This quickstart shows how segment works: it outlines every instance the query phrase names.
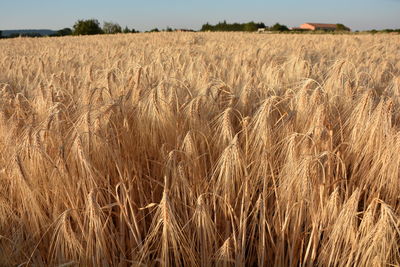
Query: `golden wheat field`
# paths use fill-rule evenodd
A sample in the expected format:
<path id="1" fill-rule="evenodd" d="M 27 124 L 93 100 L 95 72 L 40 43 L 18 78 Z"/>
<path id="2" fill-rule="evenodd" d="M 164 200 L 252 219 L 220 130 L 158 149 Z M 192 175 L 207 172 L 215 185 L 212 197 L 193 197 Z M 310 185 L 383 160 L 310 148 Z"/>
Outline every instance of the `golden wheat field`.
<path id="1" fill-rule="evenodd" d="M 53 38 L 20 38 L 0 41 L 0 266 L 344 266 L 400 266 L 400 35 L 278 35 L 234 33 L 155 33 Z"/>

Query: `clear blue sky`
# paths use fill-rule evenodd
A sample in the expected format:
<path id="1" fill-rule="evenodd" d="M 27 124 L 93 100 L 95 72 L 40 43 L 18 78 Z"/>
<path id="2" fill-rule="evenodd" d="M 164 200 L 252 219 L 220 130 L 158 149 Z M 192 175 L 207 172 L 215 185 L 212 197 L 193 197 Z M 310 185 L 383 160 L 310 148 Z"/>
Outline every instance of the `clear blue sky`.
<path id="1" fill-rule="evenodd" d="M 43 0 L 38 1 L 28 0 L 0 0 L 0 30 L 11 29 L 58 29 L 66 27 L 72 27 L 76 20 L 94 18 L 98 19 L 101 24 L 105 21 L 111 21 L 142 31 L 157 27 L 161 29 L 167 27 L 200 29 L 202 24 L 208 22 L 213 24 L 225 20 L 229 22 L 246 22 L 252 20 L 270 25 L 276 22 L 292 27 L 305 22 L 336 23 L 342 23 L 355 30 L 393 28 L 400 28 L 400 0 L 332 0 L 328 1 L 320 0 L 263 0 L 249 0 L 245 1 L 231 0 L 144 0 L 140 1 L 132 0 Z"/>

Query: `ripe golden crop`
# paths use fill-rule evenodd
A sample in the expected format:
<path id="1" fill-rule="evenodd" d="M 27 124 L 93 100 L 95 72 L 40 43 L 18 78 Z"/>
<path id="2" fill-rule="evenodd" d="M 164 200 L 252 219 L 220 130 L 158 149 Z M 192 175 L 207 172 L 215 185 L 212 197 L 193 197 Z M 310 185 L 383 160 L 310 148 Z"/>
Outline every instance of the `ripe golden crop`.
<path id="1" fill-rule="evenodd" d="M 50 38 L 21 38 L 0 40 L 0 266 L 29 265 L 136 266 L 140 265 L 185 266 L 400 266 L 400 131 L 400 37 L 393 35 L 275 35 L 239 33 L 152 33 Z"/>

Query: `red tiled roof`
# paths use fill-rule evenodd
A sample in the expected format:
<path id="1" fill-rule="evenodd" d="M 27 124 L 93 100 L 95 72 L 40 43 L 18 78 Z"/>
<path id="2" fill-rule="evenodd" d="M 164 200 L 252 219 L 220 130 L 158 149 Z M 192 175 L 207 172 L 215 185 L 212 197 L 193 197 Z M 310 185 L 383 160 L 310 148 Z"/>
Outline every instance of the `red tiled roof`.
<path id="1" fill-rule="evenodd" d="M 315 23 L 305 23 L 311 25 L 317 28 L 336 28 L 336 24 L 331 24 Z"/>

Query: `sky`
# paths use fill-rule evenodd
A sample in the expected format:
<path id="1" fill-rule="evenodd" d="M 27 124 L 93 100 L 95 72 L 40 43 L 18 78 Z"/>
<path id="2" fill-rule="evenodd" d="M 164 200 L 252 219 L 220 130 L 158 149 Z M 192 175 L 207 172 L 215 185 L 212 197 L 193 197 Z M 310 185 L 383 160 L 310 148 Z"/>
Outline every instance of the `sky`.
<path id="1" fill-rule="evenodd" d="M 244 1 L 232 0 L 130 0 L 42 0 L 38 1 L 28 0 L 0 0 L 0 30 L 15 29 L 49 29 L 56 30 L 67 27 L 72 27 L 75 22 L 80 19 L 97 19 L 102 25 L 104 21 L 109 21 L 141 31 L 149 30 L 155 28 L 163 29 L 167 27 L 178 28 L 190 28 L 198 31 L 205 22 L 213 24 L 225 20 L 229 23 L 254 21 L 263 22 L 268 26 L 278 22 L 289 27 L 294 27 L 306 22 L 327 23 L 342 23 L 354 30 L 400 28 L 400 0 L 332 0 L 328 1 L 322 0 L 248 0 Z"/>

